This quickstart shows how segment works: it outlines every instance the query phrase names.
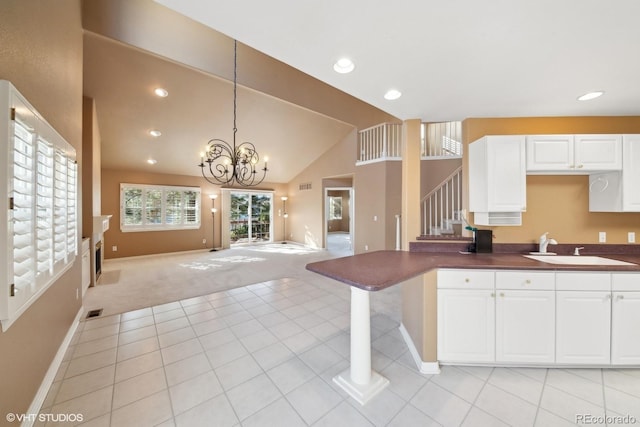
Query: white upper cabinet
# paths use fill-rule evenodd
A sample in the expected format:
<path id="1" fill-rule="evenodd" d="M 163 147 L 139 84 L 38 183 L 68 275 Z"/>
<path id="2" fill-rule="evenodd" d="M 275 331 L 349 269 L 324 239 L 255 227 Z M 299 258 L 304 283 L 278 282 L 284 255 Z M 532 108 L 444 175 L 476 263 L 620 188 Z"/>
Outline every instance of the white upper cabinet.
<path id="1" fill-rule="evenodd" d="M 525 137 L 520 135 L 504 135 L 502 136 L 486 136 L 474 142 L 469 145 L 469 210 L 475 213 L 475 223 L 479 225 L 521 225 L 521 212 L 526 210 Z"/>
<path id="2" fill-rule="evenodd" d="M 640 183 L 640 134 L 623 135 L 623 149 L 624 157 L 623 161 L 622 180 L 623 211 L 628 211 L 639 212 L 640 210 Z"/>
<path id="3" fill-rule="evenodd" d="M 640 212 L 640 176 L 640 135 L 636 134 L 622 135 L 623 167 L 621 172 L 608 172 L 589 175 L 589 211 L 594 212 Z"/>
<path id="4" fill-rule="evenodd" d="M 587 174 L 597 171 L 618 171 L 622 169 L 622 135 L 599 135 L 580 134 L 582 135 L 531 135 L 526 137 L 527 165 L 527 173 L 538 174 Z"/>

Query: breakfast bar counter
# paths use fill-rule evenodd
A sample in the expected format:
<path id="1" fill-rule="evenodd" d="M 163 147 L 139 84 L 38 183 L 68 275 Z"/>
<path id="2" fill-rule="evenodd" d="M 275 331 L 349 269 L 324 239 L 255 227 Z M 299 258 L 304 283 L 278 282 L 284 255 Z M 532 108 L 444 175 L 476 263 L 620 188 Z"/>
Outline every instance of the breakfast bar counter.
<path id="1" fill-rule="evenodd" d="M 370 293 L 402 283 L 406 283 L 413 295 L 404 301 L 413 307 L 403 307 L 403 321 L 401 331 L 421 372 L 434 374 L 440 372 L 436 355 L 435 333 L 436 291 L 435 280 L 429 279 L 439 270 L 508 270 L 566 272 L 640 272 L 640 254 L 618 251 L 614 254 L 603 255 L 604 259 L 592 256 L 559 256 L 551 262 L 552 254 L 547 262 L 527 257 L 525 253 L 490 253 L 486 254 L 455 252 L 411 251 L 391 251 L 385 250 L 311 263 L 305 267 L 309 270 L 351 286 L 351 359 L 350 368 L 332 379 L 358 402 L 364 405 L 388 385 L 388 380 L 371 369 L 370 322 Z M 404 323 L 404 317 L 415 319 L 407 327 Z M 420 341 L 419 351 L 413 343 L 416 338 Z M 422 275 L 421 283 L 409 284 Z"/>
<path id="2" fill-rule="evenodd" d="M 635 265 L 616 265 L 552 264 L 527 258 L 523 254 L 511 253 L 464 254 L 457 252 L 414 252 L 385 250 L 311 263 L 305 267 L 309 270 L 352 286 L 368 291 L 378 291 L 402 282 L 435 269 L 445 268 L 466 269 L 546 270 L 557 271 L 623 271 L 640 272 L 640 254 L 602 254 L 603 257 L 627 262 Z"/>

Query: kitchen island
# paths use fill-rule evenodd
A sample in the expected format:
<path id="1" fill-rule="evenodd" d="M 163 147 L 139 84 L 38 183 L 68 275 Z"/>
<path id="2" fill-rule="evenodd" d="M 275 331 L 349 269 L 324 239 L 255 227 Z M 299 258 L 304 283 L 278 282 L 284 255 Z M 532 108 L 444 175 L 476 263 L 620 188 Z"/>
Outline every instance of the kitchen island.
<path id="1" fill-rule="evenodd" d="M 308 264 L 306 269 L 352 286 L 352 311 L 356 289 L 361 300 L 366 296 L 366 313 L 362 307 L 358 308 L 359 323 L 368 315 L 368 294 L 402 283 L 402 323 L 400 329 L 421 372 L 438 374 L 440 364 L 455 364 L 505 366 L 598 366 L 640 366 L 640 253 L 611 245 L 612 255 L 600 250 L 600 256 L 628 263 L 623 265 L 552 264 L 528 258 L 522 253 L 464 254 L 457 252 L 380 251 Z M 369 334 L 369 329 L 356 330 L 352 327 L 352 347 L 355 334 Z"/>

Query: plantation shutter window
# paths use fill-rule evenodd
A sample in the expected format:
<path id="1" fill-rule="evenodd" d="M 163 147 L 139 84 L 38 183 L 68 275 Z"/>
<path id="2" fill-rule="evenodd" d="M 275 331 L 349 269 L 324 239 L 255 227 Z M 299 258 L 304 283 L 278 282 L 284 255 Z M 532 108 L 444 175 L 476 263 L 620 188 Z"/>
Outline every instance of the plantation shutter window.
<path id="1" fill-rule="evenodd" d="M 8 227 L 0 227 L 0 261 L 8 268 L 0 270 L 4 277 L 0 279 L 0 322 L 4 332 L 23 313 L 63 274 L 72 266 L 77 254 L 78 225 L 77 198 L 77 167 L 75 159 L 75 149 L 67 143 L 8 81 L 0 80 L 0 142 L 0 170 L 6 170 L 6 174 L 0 174 L 0 223 L 6 223 Z"/>
<path id="2" fill-rule="evenodd" d="M 201 211 L 201 191 L 199 187 L 165 186 L 121 183 L 121 232 L 159 231 L 189 229 L 196 229 L 200 227 Z"/>

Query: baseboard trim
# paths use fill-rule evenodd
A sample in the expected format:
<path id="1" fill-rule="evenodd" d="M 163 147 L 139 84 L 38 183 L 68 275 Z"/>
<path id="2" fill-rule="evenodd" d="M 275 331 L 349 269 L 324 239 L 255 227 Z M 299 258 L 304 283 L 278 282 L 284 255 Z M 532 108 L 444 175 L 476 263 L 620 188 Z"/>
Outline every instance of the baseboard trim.
<path id="1" fill-rule="evenodd" d="M 401 323 L 399 327 L 400 332 L 405 342 L 406 343 L 420 373 L 425 374 L 431 375 L 440 374 L 440 366 L 438 362 L 424 362 L 421 358 L 417 349 L 403 323 Z"/>
<path id="2" fill-rule="evenodd" d="M 49 391 L 54 381 L 58 371 L 73 337 L 77 329 L 79 322 L 85 309 L 81 306 L 79 310 L 49 367 L 41 384 L 27 412 L 29 416 L 25 418 L 22 427 L 32 427 L 35 422 Z"/>

